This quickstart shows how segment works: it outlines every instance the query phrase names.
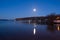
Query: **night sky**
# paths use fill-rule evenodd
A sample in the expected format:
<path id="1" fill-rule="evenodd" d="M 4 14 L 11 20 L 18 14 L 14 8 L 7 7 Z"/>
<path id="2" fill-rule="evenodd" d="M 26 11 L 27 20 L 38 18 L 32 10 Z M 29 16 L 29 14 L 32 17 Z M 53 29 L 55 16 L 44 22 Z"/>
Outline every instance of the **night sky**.
<path id="1" fill-rule="evenodd" d="M 6 18 L 10 19 L 17 18 L 29 17 L 34 16 L 43 16 L 47 15 L 51 13 L 54 13 L 59 14 L 60 12 L 60 0 L 0 0 L 0 18 Z M 33 9 L 36 8 L 36 12 L 33 12 Z"/>

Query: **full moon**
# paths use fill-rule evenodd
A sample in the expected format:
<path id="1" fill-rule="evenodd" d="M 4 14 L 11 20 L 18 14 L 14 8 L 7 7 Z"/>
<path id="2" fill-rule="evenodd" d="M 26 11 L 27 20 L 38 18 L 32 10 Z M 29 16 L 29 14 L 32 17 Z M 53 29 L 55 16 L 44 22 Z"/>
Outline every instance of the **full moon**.
<path id="1" fill-rule="evenodd" d="M 36 9 L 34 7 L 33 11 L 36 12 Z"/>

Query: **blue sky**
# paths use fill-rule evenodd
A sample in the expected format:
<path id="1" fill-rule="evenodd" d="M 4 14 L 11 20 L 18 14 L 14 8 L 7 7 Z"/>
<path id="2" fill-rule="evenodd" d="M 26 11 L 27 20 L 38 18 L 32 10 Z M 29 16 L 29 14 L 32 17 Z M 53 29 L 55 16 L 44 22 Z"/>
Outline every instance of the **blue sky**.
<path id="1" fill-rule="evenodd" d="M 6 18 L 10 19 L 17 18 L 27 17 L 36 16 L 43 16 L 47 15 L 51 13 L 54 13 L 59 14 L 60 12 L 60 0 L 0 0 L 0 18 Z M 33 10 L 35 7 L 37 11 L 35 12 L 33 12 Z"/>

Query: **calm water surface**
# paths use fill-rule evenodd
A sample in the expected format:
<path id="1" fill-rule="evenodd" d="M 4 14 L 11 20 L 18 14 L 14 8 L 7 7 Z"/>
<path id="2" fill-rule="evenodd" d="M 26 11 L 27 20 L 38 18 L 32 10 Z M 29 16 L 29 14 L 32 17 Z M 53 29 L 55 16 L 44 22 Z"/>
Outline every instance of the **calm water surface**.
<path id="1" fill-rule="evenodd" d="M 60 40 L 60 24 L 50 25 L 46 25 L 42 24 L 44 25 L 33 23 L 34 24 L 23 23 L 19 22 L 5 21 L 0 21 L 0 40 Z"/>

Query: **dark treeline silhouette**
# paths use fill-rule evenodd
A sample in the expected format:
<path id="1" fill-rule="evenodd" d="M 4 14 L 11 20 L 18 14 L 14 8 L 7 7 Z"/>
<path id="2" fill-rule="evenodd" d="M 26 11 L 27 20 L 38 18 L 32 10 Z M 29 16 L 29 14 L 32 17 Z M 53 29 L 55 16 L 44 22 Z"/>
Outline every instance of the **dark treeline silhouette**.
<path id="1" fill-rule="evenodd" d="M 33 22 L 39 23 L 43 23 L 52 24 L 56 23 L 53 21 L 58 20 L 60 20 L 60 14 L 52 13 L 46 16 L 42 16 L 36 17 L 30 17 L 22 18 L 18 18 L 14 19 L 17 21 L 22 21 L 20 20 L 28 22 L 28 20 L 31 20 L 31 22 L 35 23 Z"/>

